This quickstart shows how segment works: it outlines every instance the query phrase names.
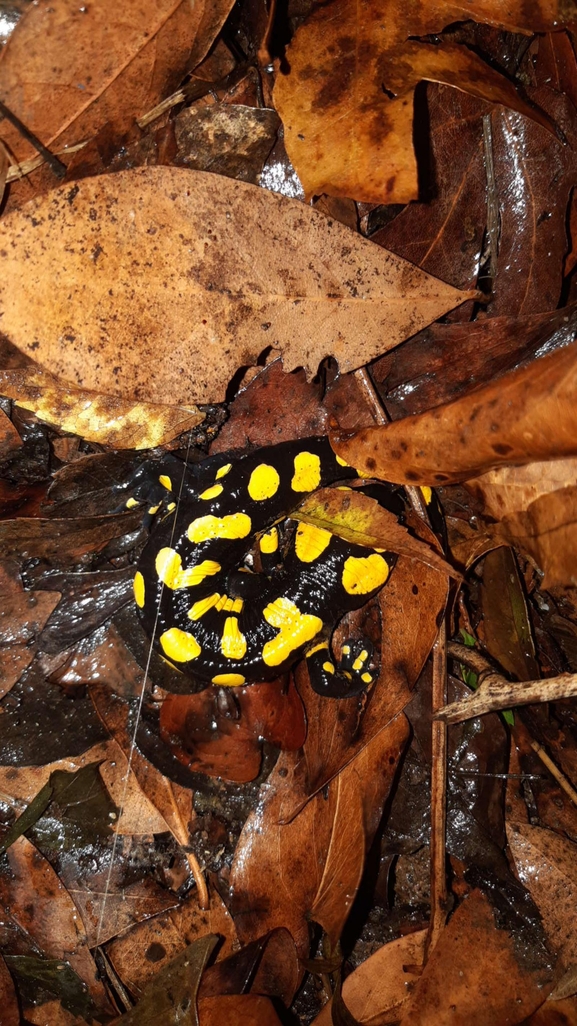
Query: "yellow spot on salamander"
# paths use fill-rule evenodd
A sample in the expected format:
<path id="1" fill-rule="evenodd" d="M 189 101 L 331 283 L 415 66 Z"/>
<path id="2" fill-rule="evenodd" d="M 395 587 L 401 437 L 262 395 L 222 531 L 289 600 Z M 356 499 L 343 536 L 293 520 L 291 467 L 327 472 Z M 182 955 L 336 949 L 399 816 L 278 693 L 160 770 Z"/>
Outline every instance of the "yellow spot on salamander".
<path id="1" fill-rule="evenodd" d="M 153 515 L 157 513 L 159 508 L 160 508 L 160 504 L 158 504 L 153 506 L 149 507 L 148 512 L 149 515 Z"/>
<path id="2" fill-rule="evenodd" d="M 194 543 L 200 543 L 210 539 L 218 538 L 229 539 L 242 539 L 249 535 L 252 527 L 251 518 L 245 513 L 228 514 L 221 518 L 212 515 L 208 515 L 197 518 L 190 524 L 187 530 L 188 539 Z"/>
<path id="3" fill-rule="evenodd" d="M 139 505 L 138 501 L 133 497 L 130 497 L 130 498 L 126 500 L 125 507 L 129 509 Z"/>
<path id="4" fill-rule="evenodd" d="M 309 649 L 306 653 L 306 658 L 310 658 L 315 654 L 320 651 L 326 649 L 328 650 L 328 641 L 323 641 Z"/>
<path id="5" fill-rule="evenodd" d="M 173 627 L 163 633 L 160 637 L 160 643 L 164 652 L 168 658 L 176 662 L 187 662 L 197 658 L 201 651 L 201 647 L 196 640 L 193 635 L 178 628 Z"/>
<path id="6" fill-rule="evenodd" d="M 347 593 L 353 595 L 363 595 L 374 591 L 382 586 L 389 576 L 389 567 L 385 559 L 380 555 L 373 553 L 366 557 L 357 557 L 351 556 L 347 558 L 344 564 L 342 576 L 342 584 Z"/>
<path id="7" fill-rule="evenodd" d="M 173 590 L 195 586 L 201 583 L 208 576 L 212 576 L 220 572 L 222 566 L 214 560 L 207 560 L 187 569 L 183 569 L 181 556 L 176 550 L 167 547 L 160 550 L 156 556 L 155 567 L 159 578 L 162 583 Z"/>
<path id="8" fill-rule="evenodd" d="M 194 620 L 198 620 L 217 604 L 221 597 L 219 593 L 213 593 L 213 594 L 195 602 L 187 614 L 189 619 Z"/>
<path id="9" fill-rule="evenodd" d="M 267 623 L 279 630 L 279 634 L 273 639 L 264 645 L 262 653 L 263 660 L 267 666 L 278 666 L 285 662 L 298 649 L 316 636 L 323 627 L 323 621 L 318 617 L 313 615 L 301 613 L 295 603 L 285 597 L 280 596 L 264 608 L 263 615 Z"/>
<path id="10" fill-rule="evenodd" d="M 432 498 L 432 488 L 429 486 L 421 486 L 421 492 L 425 501 L 426 505 L 430 505 Z"/>
<path id="11" fill-rule="evenodd" d="M 368 652 L 363 649 L 359 655 L 353 663 L 353 670 L 357 672 L 361 670 L 364 664 L 368 658 Z"/>
<path id="12" fill-rule="evenodd" d="M 212 683 L 216 685 L 233 686 L 242 686 L 245 682 L 245 677 L 240 674 L 230 673 L 226 673 L 224 674 L 220 674 L 212 678 Z"/>
<path id="13" fill-rule="evenodd" d="M 205 492 L 200 493 L 199 498 L 205 500 L 210 500 L 215 498 L 219 496 L 223 491 L 223 486 L 219 484 L 215 484 L 204 491 Z"/>
<path id="14" fill-rule="evenodd" d="M 351 650 L 349 645 L 347 644 L 346 644 L 342 646 L 342 654 L 346 656 L 350 655 Z"/>
<path id="15" fill-rule="evenodd" d="M 259 464 L 252 472 L 247 488 L 250 497 L 255 501 L 263 501 L 275 495 L 278 490 L 280 483 L 280 478 L 276 469 L 270 465 L 264 464 Z"/>
<path id="16" fill-rule="evenodd" d="M 314 561 L 328 548 L 333 536 L 329 531 L 307 523 L 299 523 L 296 534 L 295 543 L 295 552 L 297 557 L 300 561 L 309 563 Z"/>
<path id="17" fill-rule="evenodd" d="M 242 598 L 230 598 L 225 595 L 221 595 L 216 605 L 217 612 L 223 611 L 241 613 L 244 606 L 244 602 Z"/>
<path id="18" fill-rule="evenodd" d="M 134 577 L 133 585 L 135 602 L 139 608 L 143 608 L 145 603 L 145 583 L 144 578 L 141 572 L 137 571 Z"/>
<path id="19" fill-rule="evenodd" d="M 335 668 L 333 663 L 328 661 L 327 661 L 323 663 L 323 667 L 322 667 L 324 671 L 330 674 L 334 674 L 335 672 Z"/>
<path id="20" fill-rule="evenodd" d="M 170 512 L 174 510 L 176 507 L 176 503 L 174 502 L 170 502 L 167 506 L 167 510 Z"/>
<path id="21" fill-rule="evenodd" d="M 279 542 L 278 535 L 278 531 L 276 527 L 273 527 L 270 531 L 262 535 L 259 544 L 261 552 L 265 554 L 271 554 L 277 551 Z"/>
<path id="22" fill-rule="evenodd" d="M 217 472 L 215 476 L 217 481 L 222 478 L 228 474 L 232 468 L 232 463 L 224 464 Z"/>
<path id="23" fill-rule="evenodd" d="M 346 467 L 350 466 L 343 458 L 337 455 L 336 456 L 336 462 L 341 466 Z"/>
<path id="24" fill-rule="evenodd" d="M 291 487 L 293 491 L 302 492 L 308 492 L 313 491 L 319 487 L 321 479 L 321 462 L 318 455 L 303 450 L 294 457 L 294 475 L 291 481 Z"/>
<path id="25" fill-rule="evenodd" d="M 364 683 L 368 684 L 372 682 L 372 677 L 371 673 L 367 672 L 366 672 L 361 675 L 361 679 Z"/>
<path id="26" fill-rule="evenodd" d="M 172 485 L 171 478 L 167 475 L 159 475 L 159 483 L 168 491 L 173 491 Z"/>
<path id="27" fill-rule="evenodd" d="M 226 619 L 221 640 L 221 652 L 226 658 L 233 659 L 241 659 L 245 656 L 247 648 L 246 638 L 240 631 L 237 618 L 233 616 Z"/>

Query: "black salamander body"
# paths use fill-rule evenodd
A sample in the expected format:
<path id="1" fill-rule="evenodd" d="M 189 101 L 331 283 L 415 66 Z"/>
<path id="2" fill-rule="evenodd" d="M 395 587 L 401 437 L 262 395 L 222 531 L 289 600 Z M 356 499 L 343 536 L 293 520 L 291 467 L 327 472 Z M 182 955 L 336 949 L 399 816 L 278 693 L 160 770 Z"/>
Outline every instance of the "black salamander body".
<path id="1" fill-rule="evenodd" d="M 145 629 L 162 655 L 182 671 L 210 684 L 234 686 L 274 679 L 306 653 L 313 685 L 320 693 L 338 697 L 361 690 L 372 681 L 369 644 L 344 645 L 342 662 L 336 667 L 330 654 L 329 639 L 335 625 L 345 612 L 360 607 L 384 585 L 396 556 L 350 544 L 325 530 L 300 522 L 281 552 L 282 532 L 277 526 L 311 492 L 335 481 L 357 476 L 334 454 L 325 437 L 315 437 L 264 448 L 241 455 L 224 454 L 208 460 L 193 473 L 173 459 L 166 474 L 158 464 L 156 472 L 164 497 L 163 508 L 170 512 L 156 525 L 142 554 L 134 580 L 135 599 Z M 254 574 L 242 564 L 256 537 L 264 573 Z M 182 480 L 176 480 L 175 465 Z"/>

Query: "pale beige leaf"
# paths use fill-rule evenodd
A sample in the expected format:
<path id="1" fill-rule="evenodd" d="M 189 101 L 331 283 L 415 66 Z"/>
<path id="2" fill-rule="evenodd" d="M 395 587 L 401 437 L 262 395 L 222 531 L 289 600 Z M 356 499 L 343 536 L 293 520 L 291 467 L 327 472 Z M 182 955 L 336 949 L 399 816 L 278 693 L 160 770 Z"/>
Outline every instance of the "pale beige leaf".
<path id="1" fill-rule="evenodd" d="M 223 400 L 229 380 L 239 367 L 252 364 L 268 346 L 282 351 L 286 371 L 302 365 L 313 375 L 324 356 L 335 355 L 343 372 L 357 368 L 400 342 L 469 297 L 301 204 L 238 181 L 177 168 L 156 167 L 85 179 L 35 199 L 0 223 L 0 254 L 3 260 L 0 299 L 3 333 L 52 372 L 81 386 L 141 400 L 185 404 Z"/>

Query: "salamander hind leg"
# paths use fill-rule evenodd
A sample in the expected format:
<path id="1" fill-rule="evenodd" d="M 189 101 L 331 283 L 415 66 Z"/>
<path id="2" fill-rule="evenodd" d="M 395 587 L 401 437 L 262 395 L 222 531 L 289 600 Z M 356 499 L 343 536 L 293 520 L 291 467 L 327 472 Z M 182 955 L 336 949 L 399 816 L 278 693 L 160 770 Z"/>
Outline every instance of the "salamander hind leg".
<path id="1" fill-rule="evenodd" d="M 365 638 L 346 641 L 342 648 L 342 658 L 338 663 L 332 657 L 328 640 L 320 641 L 312 645 L 306 654 L 311 686 L 315 692 L 326 697 L 345 698 L 362 693 L 376 679 L 377 673 L 369 668 L 373 653 L 372 643 Z"/>

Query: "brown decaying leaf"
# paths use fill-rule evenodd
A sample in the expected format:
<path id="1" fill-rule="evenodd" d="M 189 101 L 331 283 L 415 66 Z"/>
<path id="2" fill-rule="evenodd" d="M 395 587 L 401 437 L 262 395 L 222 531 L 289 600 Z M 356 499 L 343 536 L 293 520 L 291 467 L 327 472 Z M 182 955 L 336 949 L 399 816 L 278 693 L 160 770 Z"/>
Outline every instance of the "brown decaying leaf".
<path id="1" fill-rule="evenodd" d="M 575 918 L 575 901 L 577 897 L 577 846 L 570 840 L 552 831 L 517 821 L 506 828 L 510 848 L 520 880 L 528 889 L 543 918 L 543 923 L 552 949 L 558 952 L 561 959 L 562 966 L 566 968 L 577 961 L 577 926 Z"/>
<path id="2" fill-rule="evenodd" d="M 281 1022 L 269 998 L 254 994 L 226 995 L 216 997 L 200 998 L 198 1003 L 199 1013 L 199 1026 L 220 1026 L 224 1023 L 234 1023 L 240 1026 L 281 1026 Z"/>
<path id="3" fill-rule="evenodd" d="M 263 800 L 247 820 L 237 846 L 231 874 L 235 923 L 242 942 L 254 939 L 271 929 L 282 926 L 290 930 L 301 958 L 309 955 L 309 918 L 319 922 L 335 945 L 349 913 L 362 875 L 365 859 L 396 771 L 397 761 L 408 737 L 408 725 L 404 715 L 399 715 L 371 740 L 330 785 L 328 800 L 321 794 L 314 797 L 291 823 L 283 825 L 278 822 L 293 782 L 281 757 L 266 784 Z"/>
<path id="4" fill-rule="evenodd" d="M 411 535 L 405 526 L 400 524 L 396 515 L 379 505 L 377 501 L 359 491 L 327 488 L 313 493 L 292 515 L 293 519 L 323 528 L 351 543 L 373 548 L 388 550 L 398 554 L 403 554 L 419 560 L 446 576 L 453 576 L 456 572 L 436 551 L 423 541 Z"/>
<path id="5" fill-rule="evenodd" d="M 439 485 L 462 481 L 496 467 L 577 455 L 577 342 L 519 369 L 509 373 L 447 405 L 382 427 L 367 428 L 351 435 L 337 434 L 331 439 L 335 451 L 361 472 L 399 483 Z"/>
<path id="6" fill-rule="evenodd" d="M 86 984 L 91 995 L 98 1007 L 110 1011 L 109 999 L 87 946 L 87 940 L 81 918 L 71 897 L 50 864 L 25 837 L 20 837 L 8 850 L 6 854 L 11 875 L 0 876 L 0 894 L 4 908 L 10 908 L 10 914 L 46 956 L 66 960 Z M 31 903 L 31 892 L 35 897 Z"/>
<path id="7" fill-rule="evenodd" d="M 352 1015 L 362 1023 L 392 1022 L 399 1017 L 401 1008 L 407 1001 L 419 975 L 409 969 L 423 964 L 426 931 L 422 930 L 400 938 L 381 947 L 346 978 L 342 988 L 342 996 L 346 1006 Z M 310 1026 L 333 1026 L 331 1012 L 333 1001 L 329 1001 L 315 1018 Z"/>
<path id="8" fill-rule="evenodd" d="M 466 481 L 466 488 L 483 502 L 484 512 L 496 520 L 528 509 L 534 501 L 544 496 L 575 484 L 577 477 L 577 459 L 562 459 L 543 462 L 535 462 L 519 467 L 502 467 Z"/>
<path id="9" fill-rule="evenodd" d="M 147 983 L 173 958 L 196 939 L 208 933 L 217 934 L 223 939 L 218 951 L 218 959 L 226 958 L 238 944 L 233 921 L 222 900 L 216 892 L 212 890 L 209 909 L 205 910 L 200 909 L 196 892 L 180 902 L 178 907 L 139 924 L 120 936 L 116 936 L 107 947 L 107 953 L 115 969 L 136 1000 L 140 998 Z"/>
<path id="10" fill-rule="evenodd" d="M 412 994 L 408 1008 L 404 1008 L 400 1026 L 437 1026 L 441 1022 L 466 1023 L 470 1026 L 504 1026 L 521 1021 L 543 1002 L 551 985 L 547 968 L 535 968 L 525 964 L 508 930 L 498 927 L 495 914 L 486 897 L 478 890 L 474 890 L 458 908 L 439 939 Z"/>
<path id="11" fill-rule="evenodd" d="M 35 592 L 24 590 L 16 565 L 9 562 L 0 564 L 0 592 L 2 596 L 2 606 L 0 610 L 0 645 L 2 656 L 0 663 L 0 697 L 6 694 L 19 679 L 22 673 L 32 661 L 36 653 L 36 640 L 49 617 L 58 604 L 61 596 L 59 592 Z"/>
<path id="12" fill-rule="evenodd" d="M 0 521 L 0 555 L 11 557 L 15 551 L 27 551 L 29 558 L 38 557 L 44 559 L 53 566 L 69 567 L 81 562 L 88 552 L 102 551 L 111 540 L 131 531 L 138 530 L 142 522 L 142 514 L 139 509 L 125 514 L 68 519 L 60 518 L 48 519 L 28 518 Z"/>
<path id="13" fill-rule="evenodd" d="M 0 955 L 0 999 L 2 1007 L 2 1020 L 5 1026 L 20 1026 L 21 1020 L 19 1009 L 18 1001 L 12 978 L 3 958 Z"/>
<path id="14" fill-rule="evenodd" d="M 208 171 L 257 185 L 264 163 L 272 148 L 276 139 L 280 121 L 274 110 L 221 103 L 219 104 L 185 108 L 175 119 L 174 129 L 178 152 L 171 164 L 195 170 Z"/>
<path id="15" fill-rule="evenodd" d="M 85 140 L 110 120 L 120 132 L 138 116 L 144 114 L 177 85 L 191 57 L 197 64 L 206 53 L 232 6 L 232 0 L 200 1 L 192 4 L 186 0 L 128 0 L 120 5 L 111 4 L 108 0 L 94 0 L 84 7 L 74 0 L 42 0 L 28 7 L 3 52 L 0 61 L 0 94 L 7 105 L 45 145 L 57 148 Z M 18 161 L 34 155 L 35 150 L 5 121 L 2 125 L 2 137 Z"/>
<path id="16" fill-rule="evenodd" d="M 0 411 L 0 456 L 3 458 L 18 450 L 23 444 L 18 432 L 4 411 Z"/>
<path id="17" fill-rule="evenodd" d="M 162 166 L 87 179 L 34 200 L 5 218 L 0 227 L 3 265 L 0 299 L 3 333 L 52 372 L 85 388 L 168 404 L 224 400 L 227 384 L 239 366 L 250 365 L 269 346 L 283 351 L 285 371 L 301 365 L 313 375 L 324 356 L 335 355 L 343 372 L 356 368 L 395 345 L 472 295 L 457 291 L 295 201 L 228 178 Z"/>
<path id="18" fill-rule="evenodd" d="M 446 600 L 448 587 L 447 579 L 423 563 L 401 555 L 390 578 L 379 594 L 381 617 L 382 648 L 380 673 L 359 723 L 357 699 L 340 700 L 337 707 L 312 691 L 305 671 L 301 668 L 298 679 L 300 694 L 304 701 L 308 725 L 308 733 L 302 756 L 294 758 L 287 754 L 282 761 L 283 770 L 289 773 L 279 813 L 281 822 L 288 822 L 302 809 L 309 799 L 362 750 L 404 707 L 410 699 L 411 691 L 433 646 Z"/>
<path id="19" fill-rule="evenodd" d="M 531 32 L 559 26 L 560 13 L 555 4 L 531 11 L 530 25 L 522 0 L 507 5 L 507 13 L 495 0 L 476 5 L 473 13 L 468 5 L 444 0 L 413 4 L 408 12 L 403 2 L 338 0 L 328 6 L 321 5 L 296 33 L 285 54 L 290 73 L 278 76 L 273 95 L 284 125 L 287 150 L 308 195 L 325 192 L 371 202 L 405 203 L 418 197 L 416 161 L 413 150 L 413 94 L 416 84 L 423 79 L 452 85 L 491 102 L 504 104 L 550 128 L 549 118 L 524 101 L 510 82 L 467 48 L 441 41 L 436 45 L 406 40 L 442 30 L 446 25 L 471 17 L 513 30 Z"/>
<path id="20" fill-rule="evenodd" d="M 114 396 L 101 394 L 62 384 L 50 374 L 36 367 L 20 370 L 0 370 L 0 393 L 14 400 L 17 405 L 35 413 L 38 418 L 64 431 L 75 434 L 87 440 L 119 449 L 138 449 L 151 448 L 164 444 L 203 421 L 205 415 L 195 408 L 190 409 L 147 403 L 133 403 Z"/>

